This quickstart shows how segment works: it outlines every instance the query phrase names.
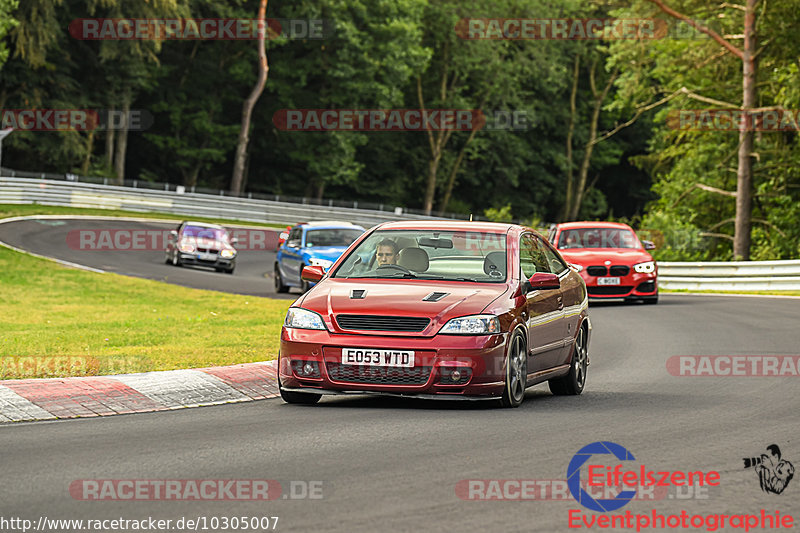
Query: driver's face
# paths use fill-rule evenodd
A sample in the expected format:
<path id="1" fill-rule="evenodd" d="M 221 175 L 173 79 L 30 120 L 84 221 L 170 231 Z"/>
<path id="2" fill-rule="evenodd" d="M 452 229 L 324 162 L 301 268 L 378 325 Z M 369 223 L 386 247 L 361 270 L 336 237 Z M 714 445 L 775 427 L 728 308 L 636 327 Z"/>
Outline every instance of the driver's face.
<path id="1" fill-rule="evenodd" d="M 396 264 L 397 257 L 393 250 L 390 246 L 378 246 L 376 253 L 376 259 L 378 266 L 390 264 Z"/>

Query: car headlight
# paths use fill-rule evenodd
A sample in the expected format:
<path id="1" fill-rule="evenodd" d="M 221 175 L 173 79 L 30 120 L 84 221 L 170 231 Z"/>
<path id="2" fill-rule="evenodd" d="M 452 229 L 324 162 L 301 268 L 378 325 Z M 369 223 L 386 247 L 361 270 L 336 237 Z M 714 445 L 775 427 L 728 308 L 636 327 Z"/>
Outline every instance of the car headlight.
<path id="1" fill-rule="evenodd" d="M 584 270 L 584 267 L 581 265 L 570 263 L 568 263 L 568 266 L 576 272 L 580 272 Z"/>
<path id="2" fill-rule="evenodd" d="M 297 307 L 290 307 L 287 312 L 287 314 L 283 325 L 288 328 L 322 330 L 326 329 L 322 317 L 318 314 L 312 311 Z"/>
<path id="3" fill-rule="evenodd" d="M 651 273 L 655 271 L 655 261 L 649 261 L 641 263 L 634 265 L 634 270 L 639 273 Z"/>
<path id="4" fill-rule="evenodd" d="M 500 323 L 498 318 L 493 315 L 473 315 L 471 316 L 461 317 L 452 319 L 446 323 L 439 333 L 444 334 L 477 335 L 500 333 Z"/>
<path id="5" fill-rule="evenodd" d="M 333 262 L 329 260 L 316 258 L 310 258 L 309 261 L 310 266 L 320 266 L 327 270 L 329 268 L 332 266 Z"/>
<path id="6" fill-rule="evenodd" d="M 220 256 L 223 258 L 232 258 L 236 255 L 236 251 L 234 250 L 228 249 L 224 249 L 220 252 Z"/>
<path id="7" fill-rule="evenodd" d="M 190 243 L 184 242 L 179 245 L 180 252 L 185 253 L 193 253 L 195 250 L 195 246 Z"/>

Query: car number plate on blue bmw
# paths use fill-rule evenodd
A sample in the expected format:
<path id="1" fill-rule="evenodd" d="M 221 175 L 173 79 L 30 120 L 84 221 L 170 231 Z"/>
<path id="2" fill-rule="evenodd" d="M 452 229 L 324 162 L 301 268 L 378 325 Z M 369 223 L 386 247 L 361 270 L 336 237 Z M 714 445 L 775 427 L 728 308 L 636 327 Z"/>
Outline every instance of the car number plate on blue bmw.
<path id="1" fill-rule="evenodd" d="M 600 285 L 620 285 L 620 278 L 618 277 L 601 277 L 597 279 L 597 284 Z"/>
<path id="2" fill-rule="evenodd" d="M 394 350 L 363 348 L 344 348 L 342 351 L 342 364 L 394 367 L 414 367 L 414 351 Z"/>

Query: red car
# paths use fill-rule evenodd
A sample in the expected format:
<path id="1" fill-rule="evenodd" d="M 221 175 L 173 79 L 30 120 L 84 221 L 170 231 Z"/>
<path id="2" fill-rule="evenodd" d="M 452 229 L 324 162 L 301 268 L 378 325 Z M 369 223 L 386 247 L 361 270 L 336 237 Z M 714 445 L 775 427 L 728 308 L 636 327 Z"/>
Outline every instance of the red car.
<path id="1" fill-rule="evenodd" d="M 640 300 L 654 305 L 658 302 L 657 265 L 647 250 L 654 249 L 653 243 L 646 241 L 640 241 L 631 227 L 625 224 L 608 222 L 573 222 L 556 225 L 550 230 L 549 241 L 557 247 L 562 256 L 584 278 L 590 299 L 610 299 L 623 298 L 627 300 Z"/>
<path id="2" fill-rule="evenodd" d="M 580 395 L 585 385 L 591 328 L 585 284 L 552 247 L 532 229 L 515 225 L 477 222 L 411 221 L 382 224 L 366 232 L 324 273 L 321 266 L 305 266 L 302 277 L 317 284 L 289 308 L 282 328 L 278 366 L 280 394 L 287 403 L 316 403 L 323 394 L 378 393 L 440 399 L 493 399 L 510 408 L 522 404 L 526 388 L 547 380 L 554 395 Z"/>

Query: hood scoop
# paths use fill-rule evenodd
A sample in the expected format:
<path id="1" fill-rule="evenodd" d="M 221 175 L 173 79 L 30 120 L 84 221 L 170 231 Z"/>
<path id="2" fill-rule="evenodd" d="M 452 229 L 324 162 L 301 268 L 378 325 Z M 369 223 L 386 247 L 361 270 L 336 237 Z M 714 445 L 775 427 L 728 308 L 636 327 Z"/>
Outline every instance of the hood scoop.
<path id="1" fill-rule="evenodd" d="M 437 302 L 446 296 L 450 294 L 451 293 L 443 292 L 432 292 L 423 298 L 422 301 L 433 302 Z"/>
<path id="2" fill-rule="evenodd" d="M 363 289 L 353 289 L 350 293 L 350 299 L 364 299 L 366 295 L 367 291 Z"/>

